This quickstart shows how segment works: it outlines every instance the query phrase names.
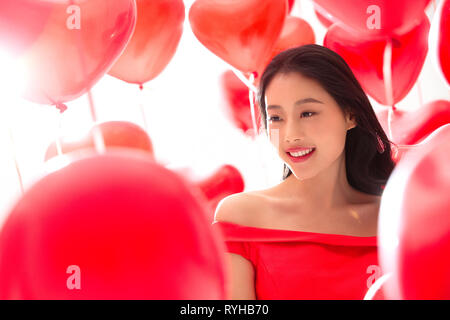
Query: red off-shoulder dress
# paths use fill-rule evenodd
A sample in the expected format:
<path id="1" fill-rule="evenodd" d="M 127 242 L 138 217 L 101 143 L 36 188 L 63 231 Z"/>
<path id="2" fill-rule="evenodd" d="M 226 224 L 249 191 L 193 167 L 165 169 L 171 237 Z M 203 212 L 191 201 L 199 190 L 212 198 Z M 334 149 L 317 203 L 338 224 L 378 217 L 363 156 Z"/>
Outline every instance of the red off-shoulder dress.
<path id="1" fill-rule="evenodd" d="M 382 273 L 378 263 L 377 248 L 377 236 L 365 237 L 297 231 L 261 228 L 240 225 L 228 222 L 217 221 L 211 226 L 218 229 L 222 235 L 228 252 L 235 253 L 240 255 L 251 262 L 255 271 L 255 283 L 256 299 L 267 300 L 356 300 L 363 299 L 369 288 Z"/>

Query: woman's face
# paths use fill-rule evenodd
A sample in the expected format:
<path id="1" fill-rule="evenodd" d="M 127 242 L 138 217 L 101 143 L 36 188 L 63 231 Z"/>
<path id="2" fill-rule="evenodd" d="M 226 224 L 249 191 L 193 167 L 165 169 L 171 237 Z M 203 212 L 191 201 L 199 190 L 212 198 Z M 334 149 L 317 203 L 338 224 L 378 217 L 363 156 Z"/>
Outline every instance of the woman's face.
<path id="1" fill-rule="evenodd" d="M 305 77 L 298 73 L 291 72 L 287 74 L 277 74 L 268 85 L 265 92 L 268 134 L 271 142 L 278 151 L 279 156 L 286 164 L 297 178 L 301 180 L 311 178 L 334 163 L 338 158 L 343 157 L 347 130 L 356 126 L 356 122 L 344 113 L 335 101 L 318 82 Z M 293 158 L 286 150 L 297 147 L 304 148 L 314 148 L 313 152 L 305 156 Z"/>

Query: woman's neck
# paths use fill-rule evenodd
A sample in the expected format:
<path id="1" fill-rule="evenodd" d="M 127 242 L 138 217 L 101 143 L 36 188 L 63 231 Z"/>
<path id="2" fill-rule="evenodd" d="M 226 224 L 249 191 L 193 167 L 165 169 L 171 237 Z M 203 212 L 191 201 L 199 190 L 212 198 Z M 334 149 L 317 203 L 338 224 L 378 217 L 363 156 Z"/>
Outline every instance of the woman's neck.
<path id="1" fill-rule="evenodd" d="M 324 212 L 344 206 L 356 200 L 355 197 L 359 197 L 363 194 L 350 186 L 347 179 L 345 164 L 345 157 L 343 156 L 327 168 L 311 178 L 302 180 L 298 179 L 293 173 L 280 184 L 285 196 L 291 200 L 296 201 L 313 210 L 319 210 Z"/>

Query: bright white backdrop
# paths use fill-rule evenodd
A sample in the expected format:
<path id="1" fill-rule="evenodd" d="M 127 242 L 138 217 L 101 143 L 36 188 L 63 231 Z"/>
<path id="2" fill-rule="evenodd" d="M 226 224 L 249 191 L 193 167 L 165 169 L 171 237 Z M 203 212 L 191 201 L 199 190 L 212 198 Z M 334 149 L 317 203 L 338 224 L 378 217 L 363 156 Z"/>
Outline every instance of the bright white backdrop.
<path id="1" fill-rule="evenodd" d="M 143 126 L 144 122 L 139 107 L 139 102 L 144 105 L 149 134 L 154 145 L 156 160 L 170 167 L 188 167 L 200 175 L 207 175 L 222 164 L 231 164 L 238 168 L 244 177 L 246 191 L 265 188 L 279 182 L 281 178 L 282 163 L 271 148 L 265 136 L 261 136 L 255 141 L 234 127 L 224 111 L 225 105 L 218 79 L 228 66 L 200 44 L 191 31 L 188 19 L 188 11 L 194 0 L 185 0 L 186 17 L 183 35 L 174 58 L 160 76 L 145 85 L 142 93 L 136 85 L 131 85 L 106 75 L 92 90 L 97 110 L 99 121 L 116 120 L 127 120 Z M 55 138 L 61 121 L 62 134 L 72 134 L 86 131 L 92 124 L 86 95 L 67 104 L 69 108 L 61 117 L 55 107 L 37 105 L 14 97 L 5 98 L 10 92 L 3 91 L 0 97 L 0 223 L 7 209 L 21 195 L 11 151 L 15 150 L 25 186 L 31 184 L 41 173 L 46 148 Z M 429 52 L 418 81 L 421 89 L 423 104 L 438 99 L 450 99 L 448 88 L 439 76 L 434 66 Z M 314 28 L 317 44 L 321 44 L 326 30 L 315 17 L 311 0 L 298 0 L 291 14 L 306 20 Z M 416 110 L 421 105 L 417 83 L 406 98 L 396 105 L 400 109 Z M 427 14 L 432 18 L 434 2 L 428 9 Z M 381 108 L 374 100 L 370 99 L 375 109 Z M 3 71 L 0 77 L 8 79 L 8 74 Z M 14 141 L 12 145 L 10 131 Z"/>

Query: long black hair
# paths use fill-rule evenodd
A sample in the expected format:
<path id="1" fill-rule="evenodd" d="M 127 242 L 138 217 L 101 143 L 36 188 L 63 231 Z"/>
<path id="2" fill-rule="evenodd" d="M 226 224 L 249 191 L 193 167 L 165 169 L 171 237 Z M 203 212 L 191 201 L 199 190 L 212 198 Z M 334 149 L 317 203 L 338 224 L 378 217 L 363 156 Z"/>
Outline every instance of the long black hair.
<path id="1" fill-rule="evenodd" d="M 347 131 L 345 147 L 346 171 L 348 181 L 351 186 L 365 193 L 376 195 L 381 195 L 385 185 L 395 165 L 392 157 L 391 142 L 387 137 L 380 124 L 369 100 L 347 63 L 335 52 L 323 46 L 315 44 L 308 44 L 283 51 L 274 57 L 264 71 L 260 78 L 257 97 L 262 121 L 267 134 L 267 116 L 265 102 L 265 92 L 267 87 L 276 74 L 283 73 L 298 72 L 303 76 L 317 81 L 334 99 L 344 113 L 348 112 L 354 115 L 357 126 Z M 293 172 L 284 164 L 282 180 L 286 179 Z"/>

